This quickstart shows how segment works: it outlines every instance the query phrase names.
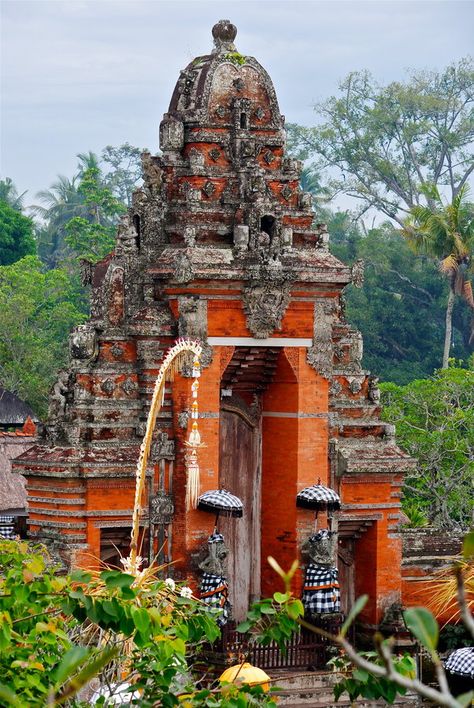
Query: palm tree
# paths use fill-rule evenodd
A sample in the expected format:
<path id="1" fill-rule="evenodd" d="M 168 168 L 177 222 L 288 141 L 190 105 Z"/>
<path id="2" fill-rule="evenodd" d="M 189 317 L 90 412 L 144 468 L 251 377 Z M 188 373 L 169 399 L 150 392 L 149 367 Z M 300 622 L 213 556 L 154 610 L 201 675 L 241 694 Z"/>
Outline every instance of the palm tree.
<path id="1" fill-rule="evenodd" d="M 11 178 L 7 177 L 4 180 L 0 180 L 0 200 L 5 202 L 14 209 L 21 212 L 23 208 L 23 202 L 26 191 L 19 195 L 16 187 Z"/>
<path id="2" fill-rule="evenodd" d="M 449 290 L 446 311 L 446 324 L 442 368 L 448 367 L 452 333 L 452 315 L 456 295 L 461 296 L 474 313 L 474 301 L 470 273 L 472 269 L 472 255 L 474 244 L 474 204 L 467 202 L 468 186 L 464 185 L 454 197 L 451 203 L 445 204 L 442 199 L 438 190 L 433 184 L 424 190 L 429 206 L 417 205 L 411 208 L 410 215 L 406 220 L 402 233 L 415 252 L 425 254 L 439 260 L 440 271 L 449 279 Z M 474 336 L 474 329 L 471 334 L 470 343 Z"/>
<path id="3" fill-rule="evenodd" d="M 100 170 L 99 158 L 97 154 L 91 151 L 86 152 L 88 153 L 81 153 L 77 154 L 78 161 L 78 173 L 81 178 L 83 173 L 90 169 L 95 169 Z"/>
<path id="4" fill-rule="evenodd" d="M 89 207 L 85 204 L 83 194 L 78 190 L 77 177 L 69 178 L 59 175 L 56 182 L 51 185 L 50 189 L 38 192 L 37 197 L 44 205 L 36 205 L 31 207 L 32 213 L 44 222 L 44 227 L 38 231 L 38 250 L 41 258 L 46 261 L 49 267 L 55 267 L 60 259 L 67 250 L 64 240 L 65 234 L 64 227 L 73 217 L 80 216 L 87 219 L 89 215 Z"/>

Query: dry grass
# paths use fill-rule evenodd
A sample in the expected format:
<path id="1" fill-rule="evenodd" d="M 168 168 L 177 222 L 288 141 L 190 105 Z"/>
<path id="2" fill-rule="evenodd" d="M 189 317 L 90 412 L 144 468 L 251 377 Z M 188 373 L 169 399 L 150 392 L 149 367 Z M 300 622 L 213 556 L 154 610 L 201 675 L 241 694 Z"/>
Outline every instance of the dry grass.
<path id="1" fill-rule="evenodd" d="M 445 567 L 437 571 L 434 578 L 429 583 L 429 587 L 431 591 L 430 597 L 425 602 L 426 606 L 437 616 L 448 617 L 444 624 L 453 623 L 458 623 L 461 619 L 460 610 L 458 602 L 456 569 L 461 569 L 465 590 L 467 605 L 470 611 L 474 613 L 474 563 L 458 558 L 454 564 Z"/>

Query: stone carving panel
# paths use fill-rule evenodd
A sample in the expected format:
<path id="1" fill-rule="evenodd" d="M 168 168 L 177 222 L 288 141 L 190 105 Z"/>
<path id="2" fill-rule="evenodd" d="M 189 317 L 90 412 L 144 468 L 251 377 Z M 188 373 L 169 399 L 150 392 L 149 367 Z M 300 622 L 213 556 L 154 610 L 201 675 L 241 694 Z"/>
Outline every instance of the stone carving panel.
<path id="1" fill-rule="evenodd" d="M 314 306 L 313 345 L 308 350 L 307 359 L 309 364 L 319 373 L 326 378 L 331 378 L 333 370 L 333 359 L 334 353 L 332 335 L 332 329 L 336 316 L 336 302 L 334 298 L 326 298 L 322 297 L 316 299 Z"/>
<path id="2" fill-rule="evenodd" d="M 244 308 L 247 315 L 247 324 L 248 328 L 254 336 L 259 339 L 263 339 L 268 337 L 276 330 L 280 329 L 282 320 L 290 301 L 290 293 L 291 287 L 289 283 L 284 283 L 279 285 L 268 283 L 256 283 L 246 288 L 243 292 L 243 298 Z"/>
<path id="3" fill-rule="evenodd" d="M 91 363 L 96 360 L 99 351 L 97 334 L 95 328 L 90 324 L 83 324 L 76 327 L 71 334 L 69 340 L 69 346 L 71 359 L 84 364 Z"/>
<path id="4" fill-rule="evenodd" d="M 209 365 L 212 359 L 212 348 L 207 343 L 207 301 L 197 297 L 187 296 L 182 296 L 178 298 L 178 310 L 179 314 L 178 323 L 178 333 L 180 337 L 186 337 L 199 340 L 204 348 L 201 357 L 201 364 L 204 366 Z M 187 375 L 186 367 L 183 373 Z"/>

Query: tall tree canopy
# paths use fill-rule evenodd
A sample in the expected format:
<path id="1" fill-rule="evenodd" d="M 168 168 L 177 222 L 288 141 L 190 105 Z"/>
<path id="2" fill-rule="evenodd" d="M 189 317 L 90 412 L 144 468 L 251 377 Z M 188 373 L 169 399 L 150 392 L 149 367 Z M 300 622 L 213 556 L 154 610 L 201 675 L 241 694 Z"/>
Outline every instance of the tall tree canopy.
<path id="1" fill-rule="evenodd" d="M 34 256 L 28 256 L 11 265 L 0 267 L 0 383 L 7 389 L 18 394 L 25 401 L 41 416 L 45 415 L 48 392 L 58 369 L 66 362 L 68 334 L 73 327 L 85 318 L 75 305 L 77 297 L 67 272 L 63 270 L 44 270 L 40 261 Z"/>
<path id="2" fill-rule="evenodd" d="M 408 514 L 414 509 L 422 511 L 430 522 L 442 528 L 468 528 L 472 522 L 473 505 L 474 455 L 474 370 L 451 368 L 438 372 L 429 380 L 416 380 L 403 387 L 387 384 L 382 387 L 383 416 L 396 425 L 397 441 L 418 460 L 417 468 L 405 478 L 403 506 Z"/>
<path id="3" fill-rule="evenodd" d="M 340 93 L 315 107 L 322 122 L 311 129 L 293 124 L 287 126 L 290 149 L 304 159 L 316 157 L 321 168 L 337 168 L 333 187 L 361 201 L 363 211 L 373 207 L 403 225 L 403 219 L 413 206 L 422 203 L 432 204 L 423 189 L 423 185 L 432 184 L 445 188 L 451 202 L 468 179 L 474 169 L 471 146 L 474 136 L 472 114 L 474 103 L 474 68 L 472 59 L 464 59 L 441 72 L 429 71 L 412 71 L 407 82 L 395 82 L 381 87 L 368 72 L 353 72 L 340 84 Z"/>
<path id="4" fill-rule="evenodd" d="M 326 210 L 319 213 L 318 217 L 327 222 L 330 235 L 331 251 L 345 263 L 351 264 L 359 258 L 365 261 L 365 278 L 362 288 L 349 287 L 346 291 L 348 320 L 362 331 L 364 342 L 364 366 L 384 380 L 404 384 L 416 378 L 426 378 L 439 366 L 443 340 L 443 327 L 445 312 L 446 287 L 439 275 L 437 265 L 424 255 L 414 255 L 399 231 L 389 221 L 365 232 L 351 218 L 350 214 Z M 465 359 L 470 355 L 466 336 L 468 312 L 458 305 L 454 311 L 453 357 Z"/>
<path id="5" fill-rule="evenodd" d="M 6 202 L 11 207 L 18 211 L 22 211 L 24 204 L 23 204 L 26 191 L 19 195 L 16 187 L 11 178 L 7 177 L 0 181 L 0 201 Z"/>
<path id="6" fill-rule="evenodd" d="M 36 246 L 33 234 L 33 222 L 13 206 L 0 198 L 0 266 L 11 264 L 25 256 L 36 252 Z"/>
<path id="7" fill-rule="evenodd" d="M 32 207 L 33 214 L 40 219 L 37 229 L 38 253 L 47 266 L 54 268 L 73 257 L 84 257 L 96 260 L 113 248 L 113 233 L 118 217 L 131 203 L 131 195 L 141 177 L 141 150 L 126 143 L 117 147 L 108 145 L 99 156 L 91 151 L 79 154 L 76 174 L 70 179 L 60 175 L 50 189 L 40 191 L 37 196 L 41 204 Z"/>
<path id="8" fill-rule="evenodd" d="M 465 183 L 454 197 L 452 203 L 445 205 L 437 188 L 431 184 L 424 187 L 428 198 L 431 202 L 431 206 L 419 205 L 412 207 L 409 218 L 405 222 L 403 234 L 416 252 L 425 253 L 439 260 L 440 269 L 450 281 L 446 309 L 445 336 L 442 367 L 447 369 L 452 339 L 452 318 L 455 296 L 461 296 L 474 314 L 474 300 L 470 275 L 472 271 L 472 256 L 474 249 L 474 204 L 468 202 L 466 198 L 468 187 Z M 472 341 L 474 334 L 472 323 L 470 341 Z"/>

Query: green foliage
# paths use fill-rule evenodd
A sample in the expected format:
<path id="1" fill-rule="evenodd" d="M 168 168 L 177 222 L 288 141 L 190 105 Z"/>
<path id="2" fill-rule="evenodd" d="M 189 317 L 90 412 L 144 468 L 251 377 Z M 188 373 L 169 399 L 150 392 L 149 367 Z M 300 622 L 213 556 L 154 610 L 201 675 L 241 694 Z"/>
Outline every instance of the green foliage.
<path id="1" fill-rule="evenodd" d="M 346 315 L 349 322 L 361 330 L 364 340 L 364 366 L 382 379 L 404 384 L 416 378 L 427 378 L 440 363 L 443 346 L 443 335 L 445 316 L 445 301 L 448 287 L 439 276 L 437 266 L 424 256 L 416 256 L 397 230 L 391 224 L 386 223 L 363 234 L 347 213 L 324 210 L 317 217 L 328 222 L 331 252 L 348 265 L 360 258 L 365 261 L 365 275 L 363 287 L 359 289 L 351 286 L 346 291 L 347 304 Z M 454 312 L 455 336 L 453 350 L 459 358 L 467 357 L 469 350 L 466 310 Z"/>
<path id="2" fill-rule="evenodd" d="M 439 637 L 439 627 L 437 621 L 430 611 L 423 607 L 414 607 L 406 610 L 403 614 L 405 623 L 407 627 L 425 649 L 432 655 L 437 649 Z"/>
<path id="3" fill-rule="evenodd" d="M 116 147 L 109 145 L 104 148 L 101 153 L 101 160 L 103 164 L 104 180 L 106 185 L 120 202 L 130 208 L 132 195 L 142 177 L 141 154 L 142 150 L 127 143 L 125 143 L 120 146 Z"/>
<path id="4" fill-rule="evenodd" d="M 0 382 L 7 389 L 18 394 L 22 399 L 29 403 L 40 417 L 46 413 L 48 391 L 55 378 L 57 371 L 66 361 L 68 334 L 71 328 L 83 320 L 83 316 L 74 303 L 76 294 L 65 271 L 60 269 L 44 271 L 39 260 L 33 256 L 28 256 L 12 265 L 0 267 Z"/>
<path id="5" fill-rule="evenodd" d="M 388 383 L 382 386 L 383 418 L 396 425 L 397 439 L 400 445 L 418 460 L 417 469 L 409 473 L 405 479 L 403 506 L 415 506 L 434 524 L 443 528 L 467 528 L 472 518 L 474 466 L 474 371 L 454 367 L 438 371 L 428 380 L 416 380 L 403 387 Z"/>
<path id="6" fill-rule="evenodd" d="M 12 264 L 25 256 L 36 252 L 36 247 L 33 235 L 33 225 L 32 220 L 26 217 L 16 209 L 0 198 L 0 266 Z"/>
<path id="7" fill-rule="evenodd" d="M 103 686 L 109 686 L 112 695 L 130 685 L 129 694 L 140 692 L 139 705 L 148 708 L 157 705 L 208 706 L 214 708 L 235 708 L 260 705 L 275 706 L 274 700 L 259 687 L 240 687 L 235 685 L 198 688 L 193 666 L 205 643 L 211 643 L 221 634 L 211 611 L 193 598 L 182 597 L 170 589 L 163 581 L 153 580 L 143 585 L 134 577 L 119 571 L 105 571 L 97 573 L 75 572 L 72 576 L 59 575 L 43 547 L 29 545 L 25 542 L 0 541 L 0 701 L 5 705 L 39 708 L 62 705 L 77 706 L 83 705 L 78 694 L 94 677 L 100 677 Z"/>
<path id="8" fill-rule="evenodd" d="M 32 213 L 41 220 L 36 227 L 36 232 L 38 247 L 38 254 L 47 267 L 54 268 L 70 256 L 70 252 L 65 241 L 65 225 L 75 217 L 88 218 L 88 207 L 84 202 L 84 198 L 78 189 L 78 175 L 74 176 L 71 180 L 66 177 L 60 175 L 50 189 L 41 191 L 36 195 L 43 204 L 32 206 Z"/>
<path id="9" fill-rule="evenodd" d="M 474 249 L 474 204 L 467 201 L 468 187 L 463 184 L 451 202 L 445 205 L 436 186 L 426 184 L 423 190 L 429 202 L 428 206 L 418 205 L 411 208 L 409 217 L 406 221 L 402 233 L 416 253 L 424 253 L 438 260 L 440 271 L 449 279 L 449 292 L 446 310 L 446 326 L 443 359 L 443 368 L 447 368 L 451 345 L 452 314 L 455 295 L 459 295 L 474 313 L 474 299 L 470 275 L 473 271 L 471 262 Z M 472 322 L 470 328 L 470 342 L 474 336 L 474 328 Z"/>
<path id="10" fill-rule="evenodd" d="M 345 655 L 341 654 L 328 662 L 328 666 L 332 667 L 344 674 L 343 678 L 334 685 L 334 694 L 336 702 L 346 692 L 352 702 L 361 697 L 371 700 L 378 700 L 382 699 L 390 705 L 394 703 L 398 695 L 405 695 L 406 689 L 397 685 L 387 678 L 374 676 L 367 670 L 354 667 L 352 663 Z M 393 658 L 394 670 L 403 676 L 410 678 L 414 677 L 416 672 L 416 664 L 414 658 L 407 654 Z M 373 651 L 360 652 L 359 656 L 378 666 L 384 666 L 377 652 Z"/>
<path id="11" fill-rule="evenodd" d="M 109 253 L 113 248 L 115 243 L 115 221 L 118 216 L 126 211 L 125 206 L 115 198 L 110 189 L 103 184 L 101 172 L 98 167 L 88 167 L 82 174 L 78 190 L 84 199 L 84 203 L 88 210 L 88 218 L 77 216 L 68 221 L 64 227 L 66 234 L 65 241 L 77 258 L 85 258 L 94 262 L 99 260 Z"/>
<path id="12" fill-rule="evenodd" d="M 23 203 L 26 192 L 19 195 L 16 187 L 11 178 L 8 177 L 3 180 L 0 180 L 0 201 L 6 203 L 17 211 L 21 212 L 23 209 Z"/>
<path id="13" fill-rule="evenodd" d="M 340 93 L 315 107 L 323 121 L 318 126 L 307 128 L 291 124 L 287 126 L 290 149 L 302 159 L 317 156 L 321 168 L 329 166 L 338 168 L 341 178 L 334 180 L 333 189 L 357 198 L 362 205 L 361 212 L 373 207 L 387 216 L 402 221 L 403 213 L 425 200 L 422 190 L 425 184 L 447 185 L 453 199 L 472 171 L 471 147 L 474 131 L 471 115 L 473 100 L 474 68 L 469 57 L 440 71 L 412 71 L 405 82 L 395 82 L 381 87 L 368 72 L 352 72 L 340 85 Z"/>
<path id="14" fill-rule="evenodd" d="M 228 52 L 225 56 L 226 59 L 237 65 L 243 65 L 246 61 L 246 56 L 243 55 L 236 51 L 232 51 L 234 52 Z"/>

